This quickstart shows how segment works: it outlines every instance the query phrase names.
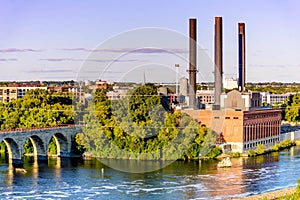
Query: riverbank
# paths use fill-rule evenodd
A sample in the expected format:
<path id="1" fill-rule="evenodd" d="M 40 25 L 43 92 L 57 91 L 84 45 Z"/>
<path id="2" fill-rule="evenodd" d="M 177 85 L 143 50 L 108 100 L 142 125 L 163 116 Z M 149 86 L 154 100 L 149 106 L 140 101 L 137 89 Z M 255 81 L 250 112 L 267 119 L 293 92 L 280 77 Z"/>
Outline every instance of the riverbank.
<path id="1" fill-rule="evenodd" d="M 274 200 L 285 197 L 286 195 L 290 195 L 295 193 L 296 191 L 296 187 L 291 187 L 293 188 L 288 188 L 280 190 L 272 191 L 274 192 L 269 192 L 261 194 L 253 195 L 245 197 L 239 198 L 232 198 L 232 200 Z"/>
<path id="2" fill-rule="evenodd" d="M 286 139 L 288 140 L 281 141 L 281 142 L 269 147 L 264 146 L 263 144 L 259 144 L 256 148 L 257 149 L 251 149 L 242 153 L 237 152 L 223 153 L 216 157 L 220 159 L 228 157 L 232 158 L 247 157 L 252 157 L 259 156 L 272 153 L 275 152 L 279 152 L 283 150 L 289 149 L 294 146 L 300 146 L 300 140 L 290 141 L 292 140 Z"/>

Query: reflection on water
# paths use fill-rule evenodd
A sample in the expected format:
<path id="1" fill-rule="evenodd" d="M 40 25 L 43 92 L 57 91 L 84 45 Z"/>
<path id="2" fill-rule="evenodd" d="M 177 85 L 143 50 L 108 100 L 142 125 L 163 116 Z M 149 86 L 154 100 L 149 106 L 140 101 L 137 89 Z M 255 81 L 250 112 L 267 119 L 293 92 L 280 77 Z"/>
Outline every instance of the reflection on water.
<path id="1" fill-rule="evenodd" d="M 62 165 L 61 158 L 59 157 L 53 158 L 55 157 L 50 157 L 48 161 L 48 166 L 49 168 L 53 168 L 54 170 L 54 175 L 55 173 L 54 177 L 57 178 L 61 178 L 61 169 Z"/>
<path id="2" fill-rule="evenodd" d="M 99 160 L 99 161 L 104 164 L 111 167 L 112 168 L 121 171 L 135 173 L 141 173 L 150 172 L 155 170 L 160 169 L 172 163 L 174 161 L 155 161 L 135 160 L 128 160 L 108 159 L 103 159 L 103 158 Z"/>
<path id="3" fill-rule="evenodd" d="M 14 172 L 6 157 L 0 154 L 0 199 L 7 198 L 25 199 L 30 198 L 45 198 L 49 199 L 64 198 L 72 198 L 76 199 L 91 198 L 96 199 L 100 198 L 119 199 L 219 199 L 242 196 L 270 191 L 296 185 L 300 163 L 300 146 L 287 151 L 251 158 L 240 158 L 232 159 L 232 168 L 217 168 L 218 160 L 193 161 L 185 162 L 181 161 L 177 161 L 162 169 L 152 172 L 131 174 L 118 171 L 107 167 L 96 159 L 86 160 L 79 159 L 51 158 L 43 161 L 39 161 L 34 157 L 24 157 L 24 168 L 29 172 L 25 174 Z M 136 166 L 136 161 L 122 161 L 110 160 L 117 165 Z M 140 165 L 158 165 L 163 163 L 155 162 L 144 162 Z"/>

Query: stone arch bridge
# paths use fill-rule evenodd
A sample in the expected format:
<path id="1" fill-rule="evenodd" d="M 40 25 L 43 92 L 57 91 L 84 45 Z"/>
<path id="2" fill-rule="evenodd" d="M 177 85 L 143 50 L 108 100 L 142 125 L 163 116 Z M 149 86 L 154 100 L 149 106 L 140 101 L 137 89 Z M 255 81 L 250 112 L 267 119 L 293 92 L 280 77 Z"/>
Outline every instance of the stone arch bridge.
<path id="1" fill-rule="evenodd" d="M 81 131 L 81 126 L 71 125 L 73 126 L 67 125 L 69 126 L 62 126 L 42 128 L 21 129 L 17 129 L 12 131 L 0 131 L 0 142 L 4 141 L 7 147 L 8 151 L 9 158 L 13 164 L 18 165 L 23 163 L 22 158 L 24 149 L 24 145 L 27 139 L 30 139 L 33 145 L 34 151 L 34 156 L 36 156 L 40 159 L 46 159 L 48 155 L 48 146 L 52 136 L 55 140 L 57 148 L 57 156 L 66 157 L 70 157 L 72 144 L 72 141 L 74 141 L 75 135 Z"/>

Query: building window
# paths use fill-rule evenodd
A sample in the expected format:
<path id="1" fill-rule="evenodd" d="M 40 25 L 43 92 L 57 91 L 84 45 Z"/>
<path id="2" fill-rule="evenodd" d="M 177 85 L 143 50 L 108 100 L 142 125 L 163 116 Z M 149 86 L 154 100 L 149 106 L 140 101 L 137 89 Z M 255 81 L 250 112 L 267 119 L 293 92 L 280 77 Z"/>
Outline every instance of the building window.
<path id="1" fill-rule="evenodd" d="M 240 119 L 238 117 L 234 117 L 233 119 Z"/>
<path id="2" fill-rule="evenodd" d="M 225 117 L 225 119 L 230 119 L 230 117 Z"/>
<path id="3" fill-rule="evenodd" d="M 0 89 L 0 95 L 3 95 L 3 89 Z"/>

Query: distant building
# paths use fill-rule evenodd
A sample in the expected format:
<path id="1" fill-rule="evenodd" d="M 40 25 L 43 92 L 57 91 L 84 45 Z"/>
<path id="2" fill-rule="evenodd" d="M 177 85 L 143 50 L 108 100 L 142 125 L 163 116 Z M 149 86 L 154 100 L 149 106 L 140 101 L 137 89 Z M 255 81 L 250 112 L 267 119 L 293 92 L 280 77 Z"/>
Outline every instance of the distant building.
<path id="1" fill-rule="evenodd" d="M 106 90 L 108 88 L 108 84 L 107 81 L 97 80 L 95 84 L 96 85 L 89 85 L 89 89 L 95 90 L 98 89 L 102 89 Z"/>
<path id="2" fill-rule="evenodd" d="M 45 87 L 40 85 L 42 84 L 10 84 L 6 87 L 0 87 L 0 102 L 4 103 L 5 102 L 9 102 L 14 99 L 22 98 L 26 95 L 27 91 L 32 90 L 38 89 L 47 90 L 50 94 L 54 92 L 58 92 L 71 93 L 74 95 L 74 99 L 81 102 L 85 105 L 85 92 L 80 89 L 80 87 L 72 86 L 71 85 L 73 84 L 69 84 L 69 86 L 55 86 Z"/>
<path id="3" fill-rule="evenodd" d="M 206 108 L 204 107 L 208 104 L 213 104 L 214 102 L 214 90 L 197 90 L 196 92 L 196 96 L 198 103 L 200 106 L 200 108 Z"/>
<path id="4" fill-rule="evenodd" d="M 188 79 L 186 78 L 181 78 L 180 80 L 179 95 L 186 96 L 188 95 Z"/>
<path id="5" fill-rule="evenodd" d="M 238 79 L 234 78 L 225 78 L 223 82 L 223 85 L 224 89 L 228 89 L 231 90 L 237 88 L 238 88 Z"/>
<path id="6" fill-rule="evenodd" d="M 168 96 L 168 91 L 167 87 L 162 87 L 164 86 L 158 88 L 158 92 L 159 94 L 164 96 Z"/>
<path id="7" fill-rule="evenodd" d="M 113 91 L 108 91 L 106 92 L 106 96 L 107 96 L 109 100 L 115 100 L 126 97 L 127 93 L 130 89 L 133 89 L 133 87 L 124 87 L 114 86 L 113 89 Z"/>
<path id="8" fill-rule="evenodd" d="M 85 104 L 85 92 L 81 90 L 81 88 L 80 87 L 72 86 L 52 86 L 47 88 L 48 92 L 51 94 L 54 92 L 58 92 L 69 93 L 73 94 L 74 100 L 79 101 L 83 104 Z"/>
<path id="9" fill-rule="evenodd" d="M 47 90 L 47 87 L 42 87 L 41 85 L 37 84 L 9 84 L 9 86 L 7 87 L 0 87 L 0 102 L 4 103 L 6 102 L 10 102 L 11 100 L 24 97 L 28 90 L 40 89 Z"/>
<path id="10" fill-rule="evenodd" d="M 85 86 L 89 86 L 91 83 L 91 81 L 89 80 L 84 80 Z"/>
<path id="11" fill-rule="evenodd" d="M 262 97 L 262 103 L 266 103 L 272 105 L 276 103 L 284 103 L 284 101 L 292 95 L 297 94 L 295 93 L 278 94 L 272 94 L 268 92 L 262 92 L 260 93 Z"/>

